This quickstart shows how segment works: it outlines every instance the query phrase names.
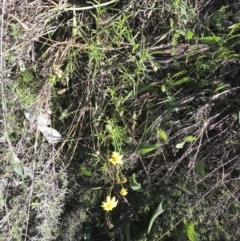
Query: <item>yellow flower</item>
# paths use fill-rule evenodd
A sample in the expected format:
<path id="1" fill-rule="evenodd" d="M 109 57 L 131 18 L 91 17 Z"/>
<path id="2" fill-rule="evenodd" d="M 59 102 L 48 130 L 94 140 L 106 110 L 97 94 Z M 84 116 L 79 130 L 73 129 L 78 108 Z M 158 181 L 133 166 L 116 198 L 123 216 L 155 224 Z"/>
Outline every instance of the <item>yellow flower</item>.
<path id="1" fill-rule="evenodd" d="M 101 207 L 106 211 L 110 211 L 117 206 L 118 200 L 117 201 L 115 197 L 112 198 L 112 200 L 110 196 L 107 196 L 106 201 L 107 202 L 102 202 L 102 203 Z"/>
<path id="2" fill-rule="evenodd" d="M 123 164 L 122 159 L 124 157 L 117 152 L 113 152 L 111 158 L 109 159 L 109 163 L 110 162 L 114 165 L 119 164 Z"/>
<path id="3" fill-rule="evenodd" d="M 123 188 L 122 188 L 120 192 L 120 193 L 122 196 L 126 196 L 128 192 L 127 193 L 127 189 Z"/>

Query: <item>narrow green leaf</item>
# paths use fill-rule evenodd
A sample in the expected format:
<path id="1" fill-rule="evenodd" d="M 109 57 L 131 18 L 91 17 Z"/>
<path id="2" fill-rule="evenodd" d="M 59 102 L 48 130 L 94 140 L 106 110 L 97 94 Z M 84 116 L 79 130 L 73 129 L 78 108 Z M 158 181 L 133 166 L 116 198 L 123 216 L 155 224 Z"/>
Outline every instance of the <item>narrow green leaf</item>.
<path id="1" fill-rule="evenodd" d="M 192 80 L 190 77 L 184 77 L 179 80 L 175 82 L 171 83 L 172 88 L 174 86 L 178 86 L 188 82 Z"/>
<path id="2" fill-rule="evenodd" d="M 199 240 L 196 233 L 194 229 L 194 225 L 192 223 L 188 222 L 183 225 L 185 225 L 184 229 L 185 227 L 185 232 L 189 240 L 190 241 L 199 241 Z"/>
<path id="3" fill-rule="evenodd" d="M 209 36 L 205 37 L 199 38 L 199 40 L 207 43 L 216 43 L 220 42 L 221 38 L 217 36 Z"/>
<path id="4" fill-rule="evenodd" d="M 175 148 L 180 149 L 182 149 L 185 144 L 185 142 L 180 142 L 182 143 L 178 143 L 175 147 Z"/>
<path id="5" fill-rule="evenodd" d="M 163 210 L 162 207 L 162 202 L 161 202 L 151 218 L 151 219 L 148 226 L 148 235 L 150 233 L 153 223 L 158 216 L 166 210 Z"/>
<path id="6" fill-rule="evenodd" d="M 230 85 L 228 84 L 220 84 L 215 90 L 216 92 L 223 89 L 230 87 Z"/>
<path id="7" fill-rule="evenodd" d="M 157 143 L 158 144 L 153 144 L 149 145 L 151 144 L 147 145 L 140 145 L 138 149 L 142 154 L 146 154 L 152 151 L 161 146 L 161 144 Z"/>
<path id="8" fill-rule="evenodd" d="M 181 70 L 183 71 L 178 72 L 172 76 L 172 80 L 173 79 L 177 78 L 187 73 L 187 71 L 185 70 Z"/>
<path id="9" fill-rule="evenodd" d="M 135 173 L 133 173 L 129 181 L 129 184 L 131 188 L 135 191 L 140 192 L 144 192 L 144 189 L 142 188 L 140 183 L 137 183 L 137 182 L 135 178 Z"/>
<path id="10" fill-rule="evenodd" d="M 168 140 L 168 136 L 165 131 L 161 129 L 157 129 L 157 134 L 165 141 L 167 141 Z"/>
<path id="11" fill-rule="evenodd" d="M 193 136 L 187 136 L 183 138 L 184 142 L 192 142 L 196 140 L 197 138 Z"/>

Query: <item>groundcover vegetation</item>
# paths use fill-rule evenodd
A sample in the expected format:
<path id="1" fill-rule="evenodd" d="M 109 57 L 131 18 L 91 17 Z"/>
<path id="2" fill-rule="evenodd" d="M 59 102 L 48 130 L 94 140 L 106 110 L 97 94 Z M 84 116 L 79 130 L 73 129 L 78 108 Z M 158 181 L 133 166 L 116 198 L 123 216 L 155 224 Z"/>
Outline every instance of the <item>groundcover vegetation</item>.
<path id="1" fill-rule="evenodd" d="M 1 0 L 1 60 L 0 175 L 0 240 L 46 240 L 73 241 L 77 240 L 156 241 L 201 241 L 240 240 L 239 194 L 240 154 L 239 144 L 240 106 L 239 58 L 240 28 L 240 4 L 233 0 L 151 0 L 107 1 Z"/>

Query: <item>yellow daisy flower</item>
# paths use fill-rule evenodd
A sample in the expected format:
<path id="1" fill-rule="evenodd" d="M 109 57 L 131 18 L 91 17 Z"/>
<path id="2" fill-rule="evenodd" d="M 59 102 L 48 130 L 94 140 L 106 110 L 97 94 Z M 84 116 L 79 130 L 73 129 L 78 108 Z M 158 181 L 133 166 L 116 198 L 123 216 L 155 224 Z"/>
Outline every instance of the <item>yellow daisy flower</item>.
<path id="1" fill-rule="evenodd" d="M 117 152 L 113 152 L 111 158 L 109 159 L 109 163 L 110 162 L 114 165 L 119 164 L 123 164 L 122 158 L 124 157 Z"/>
<path id="2" fill-rule="evenodd" d="M 107 196 L 106 201 L 107 202 L 102 202 L 102 203 L 101 207 L 106 211 L 110 211 L 117 206 L 118 200 L 117 201 L 115 197 L 112 198 L 112 200 L 110 196 Z"/>
<path id="3" fill-rule="evenodd" d="M 122 196 L 126 196 L 128 192 L 127 193 L 127 189 L 123 188 L 122 188 L 120 192 L 120 193 Z"/>

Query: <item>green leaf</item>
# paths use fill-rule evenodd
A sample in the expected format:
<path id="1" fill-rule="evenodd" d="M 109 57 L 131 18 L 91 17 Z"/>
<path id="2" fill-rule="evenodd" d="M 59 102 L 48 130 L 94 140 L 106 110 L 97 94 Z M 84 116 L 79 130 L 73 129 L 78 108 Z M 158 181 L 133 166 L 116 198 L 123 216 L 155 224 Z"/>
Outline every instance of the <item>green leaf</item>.
<path id="1" fill-rule="evenodd" d="M 217 36 L 209 36 L 205 37 L 199 38 L 199 40 L 207 43 L 216 43 L 220 42 L 221 38 Z"/>
<path id="2" fill-rule="evenodd" d="M 175 147 L 175 148 L 180 149 L 182 149 L 185 144 L 185 142 L 180 142 L 182 143 L 178 143 Z"/>
<path id="3" fill-rule="evenodd" d="M 230 85 L 228 84 L 220 84 L 220 86 L 219 84 L 215 90 L 216 92 L 223 89 L 230 87 Z"/>
<path id="4" fill-rule="evenodd" d="M 137 183 L 136 179 L 135 178 L 135 173 L 133 173 L 129 181 L 129 184 L 131 188 L 135 191 L 139 192 L 143 192 L 146 191 L 142 188 L 140 183 Z"/>
<path id="5" fill-rule="evenodd" d="M 184 77 L 179 80 L 175 82 L 171 83 L 172 88 L 174 86 L 178 86 L 188 82 L 192 80 L 190 77 Z"/>
<path id="6" fill-rule="evenodd" d="M 199 241 L 199 240 L 196 233 L 194 229 L 194 225 L 192 223 L 188 222 L 187 222 L 183 225 L 185 225 L 185 232 L 189 240 L 190 241 Z"/>
<path id="7" fill-rule="evenodd" d="M 177 78 L 187 73 L 187 71 L 185 70 L 181 70 L 183 71 L 178 72 L 172 76 L 172 80 L 173 79 Z"/>
<path id="8" fill-rule="evenodd" d="M 194 32 L 193 32 L 189 30 L 188 30 L 186 34 L 186 36 L 187 40 L 191 40 L 193 38 Z"/>
<path id="9" fill-rule="evenodd" d="M 183 138 L 184 142 L 192 142 L 196 140 L 197 138 L 193 136 L 187 136 Z"/>
<path id="10" fill-rule="evenodd" d="M 151 218 L 151 219 L 148 226 L 148 234 L 149 234 L 152 227 L 153 223 L 158 216 L 166 210 L 163 210 L 162 207 L 162 202 L 161 202 L 155 212 Z"/>
<path id="11" fill-rule="evenodd" d="M 140 145 L 138 149 L 142 154 L 146 154 L 152 151 L 161 146 L 161 144 L 157 143 L 158 144 L 146 145 Z"/>
<path id="12" fill-rule="evenodd" d="M 82 167 L 83 168 L 79 168 L 81 169 L 79 170 L 82 175 L 89 176 L 89 177 L 92 176 L 91 172 L 86 169 Z"/>
<path id="13" fill-rule="evenodd" d="M 168 140 L 168 136 L 165 131 L 161 129 L 157 129 L 157 134 L 165 141 L 167 141 Z"/>

